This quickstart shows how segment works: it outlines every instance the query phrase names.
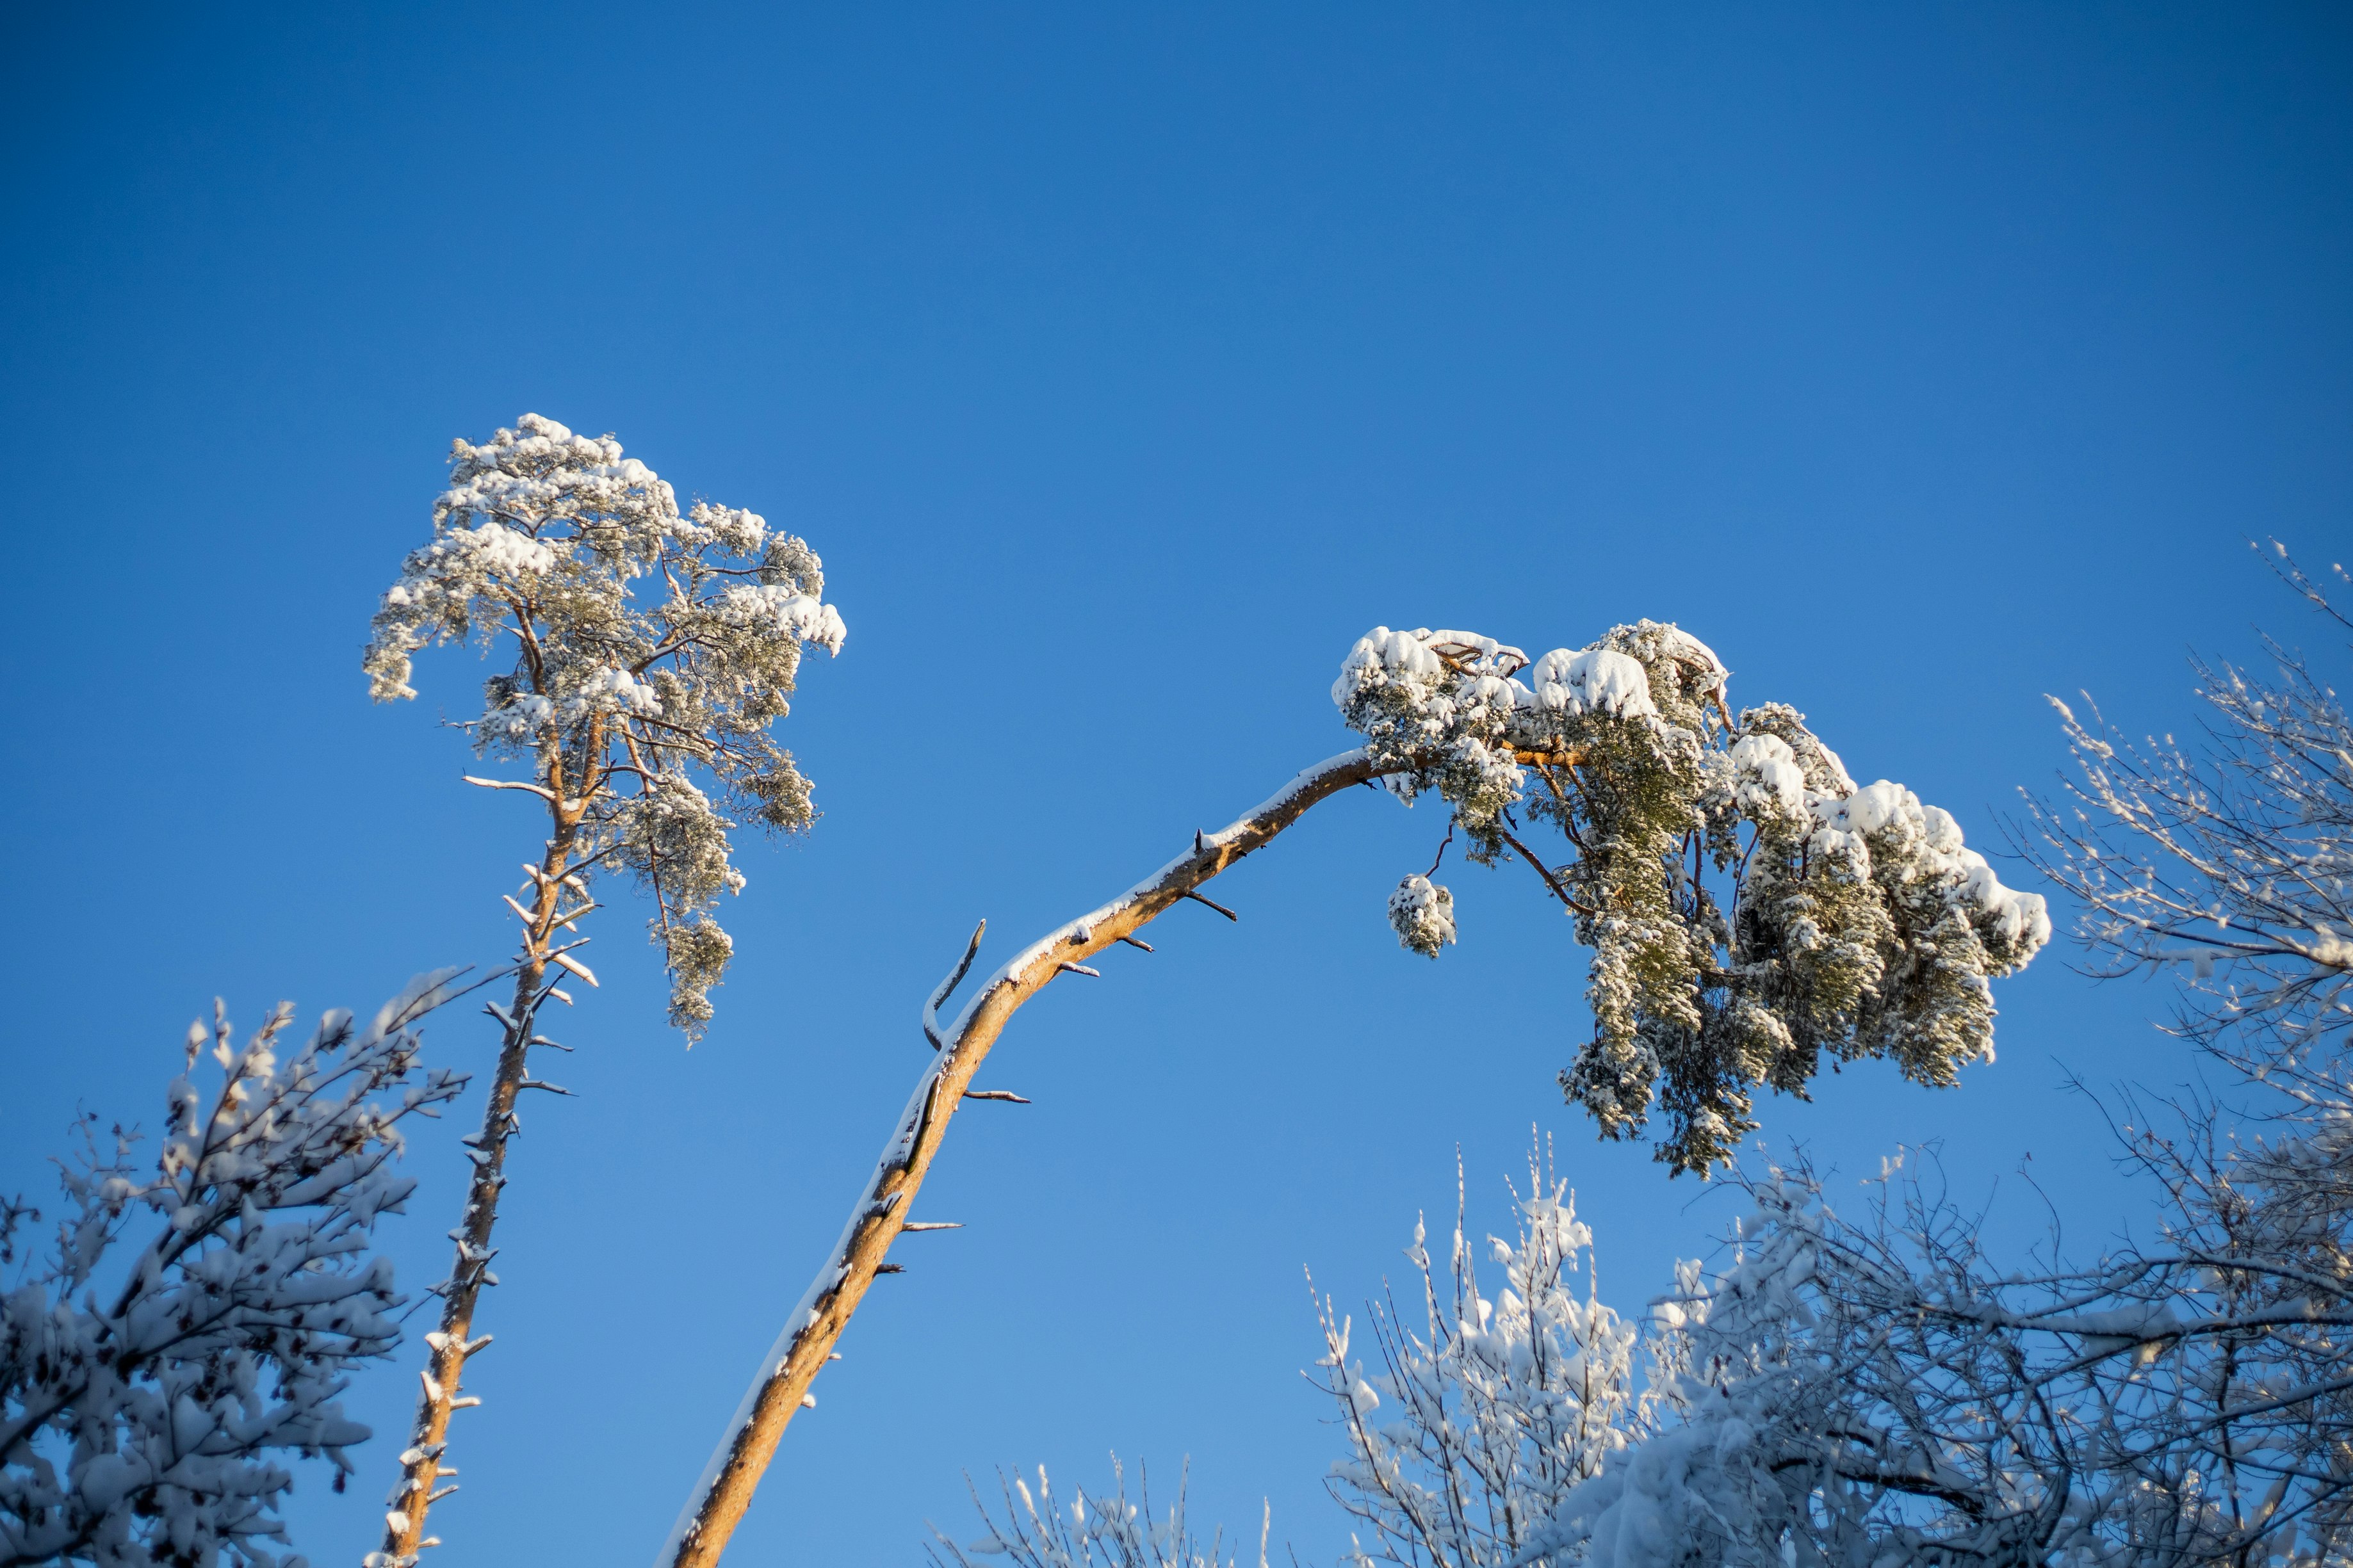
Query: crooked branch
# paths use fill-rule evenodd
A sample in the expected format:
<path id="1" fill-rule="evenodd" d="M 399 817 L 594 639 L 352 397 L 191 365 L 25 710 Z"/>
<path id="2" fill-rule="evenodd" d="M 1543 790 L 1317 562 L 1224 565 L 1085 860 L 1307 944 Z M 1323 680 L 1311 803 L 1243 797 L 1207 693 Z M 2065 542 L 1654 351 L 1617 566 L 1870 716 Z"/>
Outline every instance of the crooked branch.
<path id="1" fill-rule="evenodd" d="M 720 1560 L 782 1437 L 875 1277 L 897 1268 L 885 1260 L 975 1074 L 1015 1013 L 1064 971 L 1132 934 L 1247 855 L 1269 843 L 1318 802 L 1400 767 L 1382 767 L 1360 749 L 1330 759 L 1303 772 L 1261 805 L 1215 835 L 1196 835 L 1194 847 L 1129 891 L 1029 945 L 991 975 L 944 1031 L 936 1026 L 936 1010 L 969 968 L 980 934 L 924 1009 L 925 1032 L 940 1048 L 926 1065 L 841 1233 L 786 1322 L 660 1552 L 659 1568 L 709 1568 Z"/>

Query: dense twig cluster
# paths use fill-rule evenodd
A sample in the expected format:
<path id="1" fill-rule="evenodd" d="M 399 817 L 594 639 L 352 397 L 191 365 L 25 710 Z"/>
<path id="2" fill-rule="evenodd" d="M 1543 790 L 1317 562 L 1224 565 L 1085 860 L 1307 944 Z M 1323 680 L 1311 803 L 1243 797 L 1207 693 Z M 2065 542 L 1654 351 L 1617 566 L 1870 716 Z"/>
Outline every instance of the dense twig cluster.
<path id="1" fill-rule="evenodd" d="M 2159 1241 L 2123 1247 L 2086 1267 L 2005 1271 L 1981 1249 L 1981 1215 L 1957 1206 L 1935 1182 L 1893 1172 L 1860 1221 L 1833 1213 L 1815 1173 L 1799 1166 L 1747 1181 L 1757 1205 L 1732 1265 L 1712 1280 L 1688 1269 L 1682 1292 L 1662 1303 L 1658 1342 L 1676 1416 L 1662 1432 L 1618 1457 L 1559 1513 L 1543 1544 L 1586 1551 L 1596 1568 L 1662 1568 L 1782 1560 L 1848 1567 L 2034 1563 L 2080 1568 L 2184 1568 L 2207 1563 L 2340 1563 L 2353 1539 L 2353 1428 L 2348 1426 L 2353 1291 L 2341 1206 L 2330 1237 L 2284 1235 L 2271 1205 L 2240 1193 L 2184 1191 Z M 2242 1171 L 2209 1170 L 2234 1188 Z"/>
<path id="2" fill-rule="evenodd" d="M 1327 1482 L 1335 1499 L 1372 1536 L 1358 1540 L 1349 1561 L 1364 1568 L 1377 1559 L 1409 1568 L 1501 1568 L 1544 1562 L 1530 1547 L 1578 1485 L 1601 1472 L 1604 1458 L 1653 1429 L 1655 1398 L 1636 1389 L 1637 1327 L 1599 1301 L 1592 1273 L 1590 1232 L 1576 1216 L 1573 1196 L 1539 1152 L 1531 1156 L 1528 1193 L 1515 1195 L 1521 1222 L 1514 1238 L 1488 1237 L 1489 1253 L 1504 1277 L 1493 1298 L 1482 1293 L 1458 1187 L 1457 1215 L 1444 1279 L 1434 1266 L 1419 1221 L 1409 1254 L 1421 1289 L 1419 1331 L 1393 1302 L 1374 1309 L 1370 1324 L 1380 1368 L 1371 1375 L 1350 1359 L 1351 1321 L 1318 1303 L 1325 1352 L 1309 1379 L 1333 1401 L 1349 1452 Z M 1581 1267 L 1587 1276 L 1581 1294 L 1573 1280 Z"/>
<path id="3" fill-rule="evenodd" d="M 2057 700 L 2080 773 L 2059 802 L 2031 802 L 2034 830 L 2020 846 L 2042 871 L 2082 903 L 2095 973 L 2113 975 L 2168 963 L 2189 968 L 2192 979 L 2179 1026 L 2192 1039 L 2230 1053 L 2244 1070 L 2291 1074 L 2326 1037 L 2353 1024 L 2353 725 L 2334 686 L 2290 647 L 2268 642 L 2278 673 L 2267 681 L 2229 664 L 2193 663 L 2209 715 L 2195 745 L 2168 735 L 2132 744 L 2090 707 L 2088 721 Z M 2337 628 L 2353 628 L 2316 581 L 2279 551 L 2275 570 Z M 2341 566 L 2331 575 L 2353 588 Z"/>
<path id="4" fill-rule="evenodd" d="M 973 1557 L 1002 1559 L 1018 1568 L 1237 1568 L 1238 1560 L 1227 1550 L 1222 1530 L 1205 1543 L 1196 1537 L 1188 1523 L 1184 1480 L 1166 1510 L 1155 1519 L 1147 1481 L 1139 1487 L 1137 1501 L 1130 1503 L 1124 1468 L 1113 1456 L 1114 1486 L 1109 1496 L 1091 1496 L 1081 1488 L 1068 1505 L 1058 1504 L 1044 1468 L 1039 1468 L 1034 1492 L 1025 1477 L 1000 1478 L 1005 1519 L 996 1521 L 976 1489 L 973 1500 L 989 1531 L 981 1539 L 963 1545 L 934 1529 L 937 1546 L 928 1554 L 935 1568 L 976 1568 Z M 1268 1568 L 1267 1547 L 1271 1513 L 1262 1514 L 1256 1568 Z"/>

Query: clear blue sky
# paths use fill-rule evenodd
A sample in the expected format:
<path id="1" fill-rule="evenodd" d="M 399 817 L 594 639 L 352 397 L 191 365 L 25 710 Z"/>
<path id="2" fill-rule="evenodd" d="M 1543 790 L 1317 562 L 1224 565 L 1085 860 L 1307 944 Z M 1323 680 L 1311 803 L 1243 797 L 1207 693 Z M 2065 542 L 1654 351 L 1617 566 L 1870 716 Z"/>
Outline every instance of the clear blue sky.
<path id="1" fill-rule="evenodd" d="M 1372 624 L 1463 626 L 1541 650 L 1641 616 L 1680 621 L 1725 655 L 1738 700 L 1795 702 L 1862 777 L 1908 782 L 1991 847 L 2000 814 L 2062 758 L 2042 693 L 2087 688 L 2135 728 L 2190 721 L 2185 648 L 2244 655 L 2254 621 L 2316 637 L 2242 542 L 2274 531 L 2324 561 L 2353 539 L 2353 46 L 2342 11 L 2315 6 L 1567 6 L 18 7 L 0 74 L 0 422 L 10 567 L 0 1188 L 36 1189 L 76 1107 L 150 1118 L 182 1029 L 210 1001 L 371 1005 L 422 966 L 498 958 L 513 868 L 539 837 L 522 807 L 467 788 L 436 700 L 461 710 L 480 673 L 458 654 L 424 662 L 420 704 L 372 710 L 355 664 L 374 598 L 424 535 L 447 442 L 535 411 L 621 439 L 685 491 L 758 509 L 819 548 L 852 634 L 786 726 L 827 816 L 806 842 L 747 850 L 736 974 L 692 1054 L 662 1028 L 658 970 L 628 908 L 600 927 L 603 988 L 569 1021 L 574 1100 L 531 1118 L 462 1446 L 436 1564 L 647 1562 L 922 1064 L 915 1008 L 983 914 L 998 954 L 1114 891 L 1345 742 L 1324 692 L 1348 642 Z M 1302 1266 L 1346 1300 L 1374 1291 L 1421 1206 L 1448 1204 L 1458 1143 L 1490 1224 L 1533 1122 L 1557 1136 L 1620 1305 L 1635 1309 L 1727 1214 L 1632 1149 L 1597 1147 L 1552 1085 L 1582 1027 L 1582 957 L 1531 882 L 1456 874 L 1465 941 L 1434 965 L 1397 950 L 1380 900 L 1442 826 L 1368 795 L 1335 803 L 1219 886 L 1244 922 L 1179 909 L 1095 984 L 1061 985 L 1024 1014 L 985 1076 L 1038 1101 L 961 1117 L 921 1215 L 970 1228 L 909 1239 L 791 1434 L 736 1549 L 744 1563 L 908 1563 L 928 1516 L 968 1532 L 959 1470 L 1028 1461 L 1092 1483 L 1107 1451 L 1194 1473 L 1198 1505 L 1329 1560 L 1344 1537 L 1317 1482 L 1336 1445 L 1295 1372 L 1316 1353 Z M 2054 954 L 2002 992 L 2001 1059 L 1943 1095 L 1855 1069 L 1767 1122 L 1859 1173 L 1894 1142 L 1938 1138 L 1971 1192 L 2031 1159 L 2087 1247 L 2130 1209 L 2065 1070 L 2173 1081 L 2185 1064 L 2147 1025 L 2161 989 L 2088 987 Z M 413 1152 L 425 1189 L 392 1243 L 414 1287 L 442 1270 L 470 1105 Z M 383 1441 L 343 1499 L 307 1476 L 294 1518 L 314 1561 L 348 1563 L 370 1542 L 397 1442 Z M 414 1357 L 353 1391 L 353 1413 L 396 1435 L 414 1391 Z M 456 1016 L 432 1034 L 443 1058 L 487 1068 L 491 1026 Z"/>

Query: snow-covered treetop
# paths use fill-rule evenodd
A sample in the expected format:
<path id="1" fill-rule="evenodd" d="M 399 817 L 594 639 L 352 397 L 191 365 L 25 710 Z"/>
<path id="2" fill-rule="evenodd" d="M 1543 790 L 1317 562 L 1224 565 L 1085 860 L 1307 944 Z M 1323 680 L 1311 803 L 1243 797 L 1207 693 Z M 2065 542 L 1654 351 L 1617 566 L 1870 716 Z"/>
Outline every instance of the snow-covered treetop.
<path id="1" fill-rule="evenodd" d="M 681 513 L 673 489 L 609 437 L 588 437 L 533 414 L 480 445 L 453 443 L 450 486 L 435 502 L 432 540 L 411 554 L 376 614 L 364 664 L 377 700 L 413 698 L 411 656 L 429 645 L 474 637 L 486 648 L 512 637 L 515 664 L 486 682 L 483 711 L 466 722 L 483 754 L 530 760 L 537 791 L 579 831 L 584 875 L 610 863 L 630 871 L 656 898 L 654 931 L 673 976 L 672 1022 L 695 1036 L 712 1016 L 707 991 L 720 980 L 733 944 L 710 913 L 720 893 L 740 890 L 722 805 L 773 830 L 798 831 L 815 819 L 810 786 L 770 730 L 787 711 L 805 644 L 838 653 L 847 633 L 838 610 L 822 601 L 822 563 L 805 542 L 746 510 L 699 501 Z"/>
<path id="2" fill-rule="evenodd" d="M 1801 1094 L 1827 1050 L 1835 1060 L 1889 1056 L 1915 1080 L 1946 1086 L 1964 1063 L 1992 1056 L 1990 978 L 2022 968 L 2051 934 L 2042 898 L 2006 888 L 1948 814 L 1886 780 L 1861 787 L 1790 707 L 1769 703 L 1734 715 L 1727 703 L 1728 669 L 1710 648 L 1677 627 L 1648 621 L 1616 627 L 1583 650 L 1556 649 L 1531 661 L 1521 649 L 1467 631 L 1376 627 L 1350 649 L 1332 697 L 1402 799 L 1437 792 L 1480 863 L 1523 858 L 1575 919 L 1579 941 L 1594 949 L 1586 995 L 1596 1026 L 1561 1081 L 1611 1138 L 1640 1132 L 1655 1109 L 1669 1119 L 1657 1155 L 1678 1170 L 1703 1173 L 1728 1160 L 1747 1131 L 1757 1086 Z M 1405 879 L 1389 905 L 1402 944 L 1432 956 L 1456 936 L 1456 900 L 1424 874 Z M 1567 840 L 1563 864 L 1528 847 L 1537 823 Z"/>

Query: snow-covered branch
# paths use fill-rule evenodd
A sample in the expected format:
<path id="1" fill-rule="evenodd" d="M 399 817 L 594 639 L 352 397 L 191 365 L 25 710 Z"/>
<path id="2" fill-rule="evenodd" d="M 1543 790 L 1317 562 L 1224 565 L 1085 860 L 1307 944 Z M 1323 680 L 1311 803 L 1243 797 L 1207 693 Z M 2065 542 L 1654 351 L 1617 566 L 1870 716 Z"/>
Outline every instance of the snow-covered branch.
<path id="1" fill-rule="evenodd" d="M 325 1457 L 342 1490 L 351 1447 L 370 1434 L 343 1415 L 339 1400 L 353 1370 L 389 1355 L 399 1342 L 391 1263 L 369 1251 L 375 1221 L 400 1209 L 414 1183 L 392 1171 L 406 1117 L 432 1114 L 464 1086 L 461 1076 L 417 1067 L 419 1019 L 455 993 L 453 971 L 421 976 L 364 1027 L 335 1011 L 281 1061 L 292 1010 L 281 1005 L 239 1043 L 223 1013 L 190 1029 L 185 1074 L 170 1086 L 160 1151 L 150 1169 L 135 1161 L 136 1134 L 85 1122 L 83 1153 L 59 1166 L 66 1206 L 51 1247 L 0 1294 L 0 1565 L 79 1562 L 123 1568 L 158 1563 L 292 1564 L 277 1507 L 293 1479 L 283 1460 Z M 32 1211 L 0 1205 L 0 1260 Z M 219 1080 L 208 1093 L 195 1084 L 206 1058 Z"/>
<path id="2" fill-rule="evenodd" d="M 1567 889 L 1578 939 L 1596 950 L 1588 992 L 1601 1027 L 1563 1082 L 1612 1136 L 1638 1129 L 1655 1097 L 1674 1123 L 1660 1157 L 1701 1173 L 1723 1160 L 1746 1127 L 1751 1087 L 1803 1088 L 1820 1056 L 1893 1055 L 1910 1075 L 1938 1084 L 1991 1047 L 1989 977 L 2024 964 L 2048 935 L 2040 899 L 2005 889 L 1947 816 L 1886 782 L 1859 789 L 1790 709 L 1767 706 L 1732 719 L 1723 701 L 1726 672 L 1712 652 L 1676 628 L 1646 622 L 1613 629 L 1590 648 L 1528 660 L 1516 649 L 1466 632 L 1376 629 L 1349 652 L 1332 696 L 1367 744 L 1303 773 L 1274 797 L 1123 895 L 1028 946 L 984 982 L 944 1029 L 936 1015 L 964 966 L 925 1004 L 921 1025 L 939 1051 L 925 1069 L 834 1247 L 786 1326 L 661 1554 L 663 1568 L 699 1568 L 716 1561 L 773 1452 L 894 1238 L 974 1073 L 1017 1008 L 1046 986 L 1185 899 L 1209 904 L 1198 889 L 1333 793 L 1379 779 L 1405 799 L 1433 791 L 1446 800 L 1477 861 L 1517 851 L 1518 809 L 1557 825 L 1577 858 L 1544 876 Z M 1434 955 L 1456 932 L 1452 895 L 1422 877 L 1408 878 L 1389 904 L 1405 944 Z M 1708 860 L 1735 885 L 1728 908 L 1703 882 Z M 1532 771 L 1545 794 L 1525 795 Z"/>
<path id="3" fill-rule="evenodd" d="M 1792 708 L 1770 703 L 1732 716 L 1725 699 L 1729 672 L 1706 646 L 1674 626 L 1646 621 L 1616 627 L 1582 651 L 1556 650 L 1532 661 L 1517 648 L 1467 631 L 1374 628 L 1349 653 L 1332 696 L 1403 799 L 1440 795 L 1478 863 L 1525 858 L 1574 920 L 1577 941 L 1593 950 L 1585 996 L 1596 1025 L 1560 1082 L 1610 1138 L 1640 1134 L 1655 1109 L 1669 1124 L 1656 1153 L 1674 1169 L 1705 1174 L 1755 1129 L 1754 1090 L 1801 1091 L 1821 1061 L 1885 1056 L 1923 1083 L 1950 1085 L 1961 1066 L 1992 1055 L 1990 980 L 2026 964 L 2050 934 L 2042 898 L 2006 889 L 1948 815 L 1887 780 L 1860 787 Z M 1388 905 L 1401 945 L 1431 957 L 1458 938 L 1462 911 L 1431 869 L 1402 879 Z M 1558 830 L 1566 863 L 1548 868 L 1524 841 L 1541 824 Z"/>

